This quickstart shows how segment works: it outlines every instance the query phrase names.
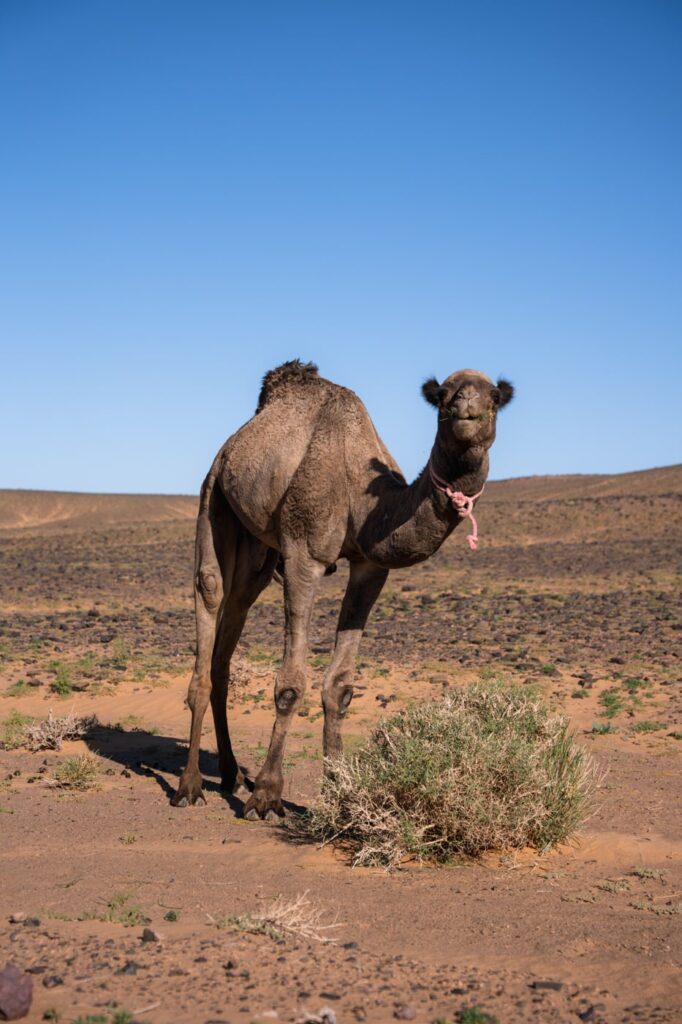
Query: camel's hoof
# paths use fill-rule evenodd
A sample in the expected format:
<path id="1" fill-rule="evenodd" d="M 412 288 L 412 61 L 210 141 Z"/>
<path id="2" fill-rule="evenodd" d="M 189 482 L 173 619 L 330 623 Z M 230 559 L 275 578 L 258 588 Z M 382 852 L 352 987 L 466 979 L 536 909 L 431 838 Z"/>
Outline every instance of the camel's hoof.
<path id="1" fill-rule="evenodd" d="M 201 786 L 185 784 L 181 782 L 180 786 L 171 799 L 171 805 L 175 807 L 186 807 L 191 805 L 200 806 L 206 806 L 206 801 Z"/>
<path id="2" fill-rule="evenodd" d="M 244 818 L 251 821 L 262 820 L 270 822 L 280 822 L 284 817 L 284 809 L 281 800 L 277 799 L 269 799 L 252 795 L 245 805 L 244 814 Z"/>

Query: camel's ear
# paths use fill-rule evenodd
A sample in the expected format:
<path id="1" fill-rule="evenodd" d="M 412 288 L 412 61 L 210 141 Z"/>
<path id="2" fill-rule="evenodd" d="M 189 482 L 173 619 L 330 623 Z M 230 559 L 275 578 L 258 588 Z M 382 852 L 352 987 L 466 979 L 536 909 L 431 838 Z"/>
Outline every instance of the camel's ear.
<path id="1" fill-rule="evenodd" d="M 503 379 L 499 379 L 496 386 L 493 390 L 493 399 L 497 407 L 501 408 L 508 404 L 512 399 L 514 395 L 514 389 L 511 383 Z"/>
<path id="2" fill-rule="evenodd" d="M 443 389 L 436 379 L 433 377 L 424 382 L 422 386 L 422 393 L 427 402 L 437 407 L 438 407 L 443 395 Z"/>

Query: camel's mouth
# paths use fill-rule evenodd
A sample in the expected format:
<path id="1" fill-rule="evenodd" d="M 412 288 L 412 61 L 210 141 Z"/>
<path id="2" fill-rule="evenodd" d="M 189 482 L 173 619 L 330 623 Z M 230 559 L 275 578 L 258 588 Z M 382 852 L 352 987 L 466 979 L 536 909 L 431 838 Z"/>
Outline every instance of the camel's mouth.
<path id="1" fill-rule="evenodd" d="M 453 416 L 452 419 L 455 424 L 473 424 L 483 422 L 486 416 L 482 415 L 475 415 Z"/>
<path id="2" fill-rule="evenodd" d="M 477 438 L 484 428 L 484 424 L 487 420 L 485 415 L 452 416 L 452 428 L 454 436 L 464 442 L 469 442 Z"/>

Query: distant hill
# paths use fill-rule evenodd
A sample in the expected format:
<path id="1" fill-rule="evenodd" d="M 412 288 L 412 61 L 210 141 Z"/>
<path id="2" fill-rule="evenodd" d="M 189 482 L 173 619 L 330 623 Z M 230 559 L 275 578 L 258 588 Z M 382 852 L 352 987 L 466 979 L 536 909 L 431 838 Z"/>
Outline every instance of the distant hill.
<path id="1" fill-rule="evenodd" d="M 682 495 L 682 464 L 619 474 L 592 474 L 554 475 L 523 477 L 491 482 L 486 486 L 486 495 L 497 501 L 545 501 L 555 499 L 562 500 L 572 498 L 612 496 L 642 497 L 674 493 Z"/>
<path id="2" fill-rule="evenodd" d="M 682 505 L 682 465 L 615 475 L 583 475 L 539 476 L 489 482 L 476 514 L 488 545 L 498 547 L 513 543 L 529 544 L 627 538 L 631 540 L 671 537 L 679 530 Z M 0 531 L 61 531 L 186 522 L 189 530 L 196 514 L 197 498 L 192 496 L 101 494 L 20 490 L 0 490 Z"/>
<path id="3" fill-rule="evenodd" d="M 195 518 L 198 498 L 187 496 L 105 494 L 22 490 L 0 490 L 0 529 L 39 529 L 90 528 L 140 523 L 156 523 Z"/>

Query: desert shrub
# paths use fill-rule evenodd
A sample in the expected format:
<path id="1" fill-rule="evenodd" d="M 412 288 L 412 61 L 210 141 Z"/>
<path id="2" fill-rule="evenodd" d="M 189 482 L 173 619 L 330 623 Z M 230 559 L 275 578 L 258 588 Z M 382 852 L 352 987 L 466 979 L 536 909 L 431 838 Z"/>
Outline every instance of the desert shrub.
<path id="1" fill-rule="evenodd" d="M 101 765 L 96 758 L 89 754 L 83 754 L 66 758 L 59 763 L 55 770 L 53 784 L 63 789 L 83 791 L 88 789 L 95 785 L 102 771 Z"/>
<path id="2" fill-rule="evenodd" d="M 50 685 L 52 691 L 60 696 L 69 696 L 73 690 L 73 681 L 69 667 L 63 663 L 59 662 L 54 662 L 52 666 L 56 675 Z"/>
<path id="3" fill-rule="evenodd" d="M 300 836 L 339 843 L 351 851 L 353 863 L 395 866 L 405 858 L 445 862 L 457 855 L 478 855 L 487 850 L 530 846 L 542 850 L 568 838 L 583 820 L 595 779 L 595 766 L 584 750 L 574 744 L 565 719 L 551 714 L 537 695 L 526 688 L 487 683 L 470 686 L 433 703 L 417 704 L 383 721 L 363 748 L 350 756 L 329 763 L 319 799 L 307 814 L 291 823 Z"/>
<path id="4" fill-rule="evenodd" d="M 328 933 L 341 926 L 336 921 L 324 923 L 324 912 L 308 899 L 307 891 L 291 900 L 279 895 L 267 908 L 255 913 L 227 917 L 217 922 L 218 928 L 233 928 L 237 930 L 254 934 L 264 934 L 276 940 L 282 939 L 286 934 L 309 940 L 324 942 L 334 941 Z"/>
<path id="5" fill-rule="evenodd" d="M 26 736 L 26 730 L 34 721 L 31 717 L 23 714 L 15 710 L 13 710 L 5 721 L 0 722 L 0 743 L 4 749 L 10 750 L 19 748 L 24 745 Z"/>
<path id="6" fill-rule="evenodd" d="M 53 749 L 60 750 L 63 742 L 83 738 L 98 723 L 96 716 L 77 716 L 73 710 L 63 717 L 55 717 L 50 709 L 46 720 L 27 724 L 24 730 L 25 743 L 31 750 L 36 751 Z"/>

